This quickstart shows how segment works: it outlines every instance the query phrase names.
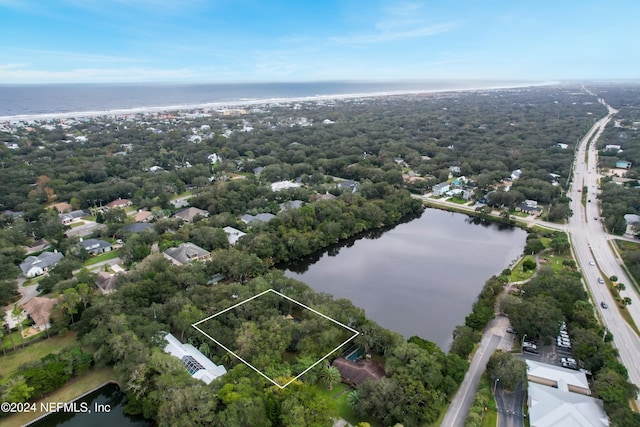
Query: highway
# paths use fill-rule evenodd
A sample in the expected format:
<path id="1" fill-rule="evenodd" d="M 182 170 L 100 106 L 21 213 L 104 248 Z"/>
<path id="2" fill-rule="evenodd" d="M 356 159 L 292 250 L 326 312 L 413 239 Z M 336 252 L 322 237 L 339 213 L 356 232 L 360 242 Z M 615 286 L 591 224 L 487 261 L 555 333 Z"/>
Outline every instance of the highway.
<path id="1" fill-rule="evenodd" d="M 636 324 L 640 326 L 640 300 L 609 244 L 610 237 L 604 229 L 601 221 L 597 196 L 599 175 L 597 168 L 597 151 L 595 143 L 610 120 L 617 111 L 608 105 L 602 98 L 598 101 L 608 108 L 608 114 L 596 122 L 579 143 L 576 153 L 573 171 L 573 183 L 568 195 L 572 200 L 570 205 L 574 215 L 568 221 L 567 228 L 578 265 L 583 271 L 586 284 L 594 299 L 594 304 L 599 313 L 604 324 L 614 336 L 614 345 L 618 350 L 622 361 L 629 373 L 630 381 L 640 387 L 640 360 L 637 356 L 640 352 L 640 339 L 622 317 L 607 287 L 598 283 L 597 279 L 602 276 L 618 275 L 619 281 L 627 285 L 623 295 L 632 298 L 632 305 L 627 307 Z M 583 186 L 588 188 L 586 207 L 581 204 Z M 601 307 L 600 302 L 605 302 L 608 306 L 608 310 Z M 593 261 L 594 265 L 589 264 Z"/>

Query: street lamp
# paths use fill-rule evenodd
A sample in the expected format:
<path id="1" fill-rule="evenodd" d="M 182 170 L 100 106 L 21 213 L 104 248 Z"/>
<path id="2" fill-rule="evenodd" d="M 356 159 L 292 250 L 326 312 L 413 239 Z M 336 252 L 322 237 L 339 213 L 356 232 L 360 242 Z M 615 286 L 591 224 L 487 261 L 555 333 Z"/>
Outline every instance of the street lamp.
<path id="1" fill-rule="evenodd" d="M 524 334 L 523 335 L 521 346 L 522 347 L 524 346 L 524 342 L 527 336 L 528 335 Z"/>
<path id="2" fill-rule="evenodd" d="M 499 378 L 496 378 L 494 382 L 493 388 L 493 392 L 491 393 L 495 395 L 496 388 L 497 384 L 498 381 L 499 383 Z"/>

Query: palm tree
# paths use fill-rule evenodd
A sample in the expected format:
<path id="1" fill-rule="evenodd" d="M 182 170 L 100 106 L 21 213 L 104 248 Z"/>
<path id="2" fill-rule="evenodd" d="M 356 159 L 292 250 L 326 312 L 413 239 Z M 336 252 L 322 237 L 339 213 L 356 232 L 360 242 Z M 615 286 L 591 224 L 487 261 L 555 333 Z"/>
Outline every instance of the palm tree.
<path id="1" fill-rule="evenodd" d="M 362 396 L 361 395 L 357 389 L 354 390 L 347 394 L 346 398 L 346 402 L 349 408 L 353 410 L 355 410 L 358 406 L 360 402 Z"/>
<path id="2" fill-rule="evenodd" d="M 328 390 L 332 390 L 334 385 L 338 384 L 341 380 L 341 375 L 337 368 L 333 366 L 326 367 L 321 376 L 322 382 L 326 385 Z"/>

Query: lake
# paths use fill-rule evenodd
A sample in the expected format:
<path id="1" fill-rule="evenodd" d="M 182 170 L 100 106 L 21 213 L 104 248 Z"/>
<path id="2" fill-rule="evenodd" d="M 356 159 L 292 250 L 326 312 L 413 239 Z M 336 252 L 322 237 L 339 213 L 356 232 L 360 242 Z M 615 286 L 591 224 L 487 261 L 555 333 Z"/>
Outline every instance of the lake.
<path id="1" fill-rule="evenodd" d="M 434 342 L 447 352 L 452 340 L 452 332 L 457 325 L 463 324 L 486 280 L 506 268 L 523 252 L 527 233 L 518 228 L 481 220 L 466 215 L 427 208 L 419 218 L 399 225 L 390 230 L 355 239 L 289 265 L 285 273 L 289 277 L 305 282 L 315 290 L 329 293 L 338 298 L 346 298 L 365 311 L 367 315 L 383 327 L 400 333 L 407 338 L 416 335 Z"/>
<path id="2" fill-rule="evenodd" d="M 69 413 L 61 412 L 53 413 L 29 425 L 31 427 L 110 427 L 114 426 L 123 427 L 146 427 L 154 425 L 152 421 L 143 418 L 138 416 L 132 416 L 124 414 L 125 396 L 116 384 L 108 384 L 76 400 L 79 409 L 84 401 L 92 413 Z M 105 412 L 97 412 L 93 409 L 98 405 L 109 405 L 109 411 Z"/>

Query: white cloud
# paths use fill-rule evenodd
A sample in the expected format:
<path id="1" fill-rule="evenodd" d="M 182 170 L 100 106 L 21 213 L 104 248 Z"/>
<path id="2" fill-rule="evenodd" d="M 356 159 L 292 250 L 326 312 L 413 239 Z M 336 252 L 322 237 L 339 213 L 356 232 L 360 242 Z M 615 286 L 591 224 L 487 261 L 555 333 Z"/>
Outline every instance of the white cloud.
<path id="1" fill-rule="evenodd" d="M 412 28 L 408 28 L 398 25 L 398 22 L 394 23 L 378 23 L 376 26 L 381 31 L 365 34 L 353 34 L 346 36 L 333 37 L 329 40 L 339 44 L 348 44 L 352 45 L 380 43 L 394 41 L 425 37 L 450 31 L 458 25 L 454 22 L 451 22 L 433 25 L 416 26 Z"/>
<path id="2" fill-rule="evenodd" d="M 94 62 L 127 63 L 138 63 L 143 61 L 137 58 L 122 56 L 105 55 L 89 54 L 80 52 L 76 52 L 52 50 L 33 49 L 25 48 L 7 48 L 6 50 L 12 53 L 16 52 L 27 55 L 48 56 L 54 57 L 66 60 L 70 60 L 87 63 L 91 62 L 96 63 Z"/>
<path id="3" fill-rule="evenodd" d="M 119 69 L 107 68 L 81 68 L 59 71 L 40 70 L 28 68 L 21 64 L 6 64 L 0 66 L 0 82 L 7 84 L 16 83 L 20 84 L 29 83 L 57 83 L 130 82 L 159 81 L 179 81 L 201 79 L 205 76 L 189 68 L 171 69 L 152 69 L 140 67 L 132 67 Z"/>

